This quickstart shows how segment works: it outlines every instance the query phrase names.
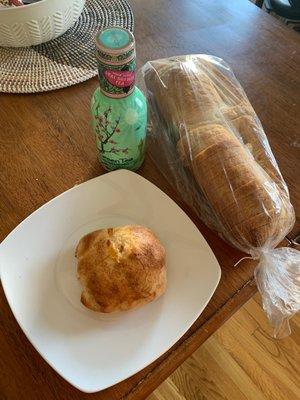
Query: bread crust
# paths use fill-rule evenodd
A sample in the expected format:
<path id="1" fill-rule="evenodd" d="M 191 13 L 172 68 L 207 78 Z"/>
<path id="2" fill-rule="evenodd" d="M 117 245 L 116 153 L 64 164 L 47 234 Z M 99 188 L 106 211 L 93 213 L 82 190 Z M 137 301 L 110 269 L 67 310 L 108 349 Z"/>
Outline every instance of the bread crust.
<path id="1" fill-rule="evenodd" d="M 170 60 L 158 60 L 149 63 L 144 75 L 147 88 L 150 92 L 155 106 L 168 128 L 168 133 L 174 140 L 180 159 L 193 175 L 212 210 L 213 218 L 218 222 L 214 225 L 225 238 L 242 250 L 252 253 L 268 245 L 276 246 L 290 230 L 294 222 L 294 211 L 289 199 L 289 194 L 260 123 L 242 88 L 230 73 L 224 74 L 217 64 L 208 60 L 206 56 L 180 56 Z"/>
<path id="2" fill-rule="evenodd" d="M 79 241 L 76 251 L 76 256 L 78 260 L 77 275 L 83 287 L 81 302 L 87 307 L 92 310 L 105 313 L 127 310 L 141 306 L 161 296 L 166 291 L 166 280 L 165 249 L 151 230 L 139 225 L 127 225 L 127 226 L 97 230 L 86 235 Z"/>

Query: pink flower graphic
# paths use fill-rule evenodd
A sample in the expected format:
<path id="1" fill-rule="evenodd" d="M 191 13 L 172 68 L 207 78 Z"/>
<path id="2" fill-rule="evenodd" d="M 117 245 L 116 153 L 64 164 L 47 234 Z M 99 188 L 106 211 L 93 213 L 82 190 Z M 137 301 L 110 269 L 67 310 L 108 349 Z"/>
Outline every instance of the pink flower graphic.
<path id="1" fill-rule="evenodd" d="M 111 118 L 112 109 L 111 107 L 107 108 L 100 116 L 99 105 L 97 105 L 95 114 L 96 122 L 96 126 L 95 128 L 97 137 L 98 137 L 100 147 L 99 149 L 102 154 L 107 153 L 111 153 L 116 154 L 122 152 L 126 155 L 129 149 L 119 149 L 116 147 L 118 144 L 113 138 L 114 135 L 121 132 L 119 125 L 120 125 L 121 118 L 119 115 L 113 122 Z M 111 148 L 110 145 L 114 145 Z"/>
<path id="2" fill-rule="evenodd" d="M 119 150 L 114 147 L 112 147 L 110 151 L 115 154 L 118 153 Z"/>

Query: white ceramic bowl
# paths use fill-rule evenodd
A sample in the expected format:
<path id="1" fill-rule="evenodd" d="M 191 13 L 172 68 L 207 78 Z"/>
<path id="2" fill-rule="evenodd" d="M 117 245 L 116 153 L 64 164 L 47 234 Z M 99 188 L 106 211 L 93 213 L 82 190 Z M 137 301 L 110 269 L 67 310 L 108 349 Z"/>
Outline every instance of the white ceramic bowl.
<path id="1" fill-rule="evenodd" d="M 17 7 L 0 8 L 0 46 L 10 47 L 18 47 L 36 45 L 57 38 L 73 26 L 79 17 L 85 4 L 85 0 L 42 0 L 34 4 Z"/>

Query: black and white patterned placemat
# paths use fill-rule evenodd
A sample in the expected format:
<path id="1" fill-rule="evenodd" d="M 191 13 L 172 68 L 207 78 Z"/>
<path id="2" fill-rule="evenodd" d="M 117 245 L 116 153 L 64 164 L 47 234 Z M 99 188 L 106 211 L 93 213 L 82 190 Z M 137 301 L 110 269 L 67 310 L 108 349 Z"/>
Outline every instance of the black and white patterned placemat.
<path id="1" fill-rule="evenodd" d="M 73 85 L 91 78 L 97 74 L 97 66 L 95 56 L 95 35 L 99 29 L 108 26 L 121 26 L 133 31 L 134 24 L 132 12 L 127 0 L 87 0 L 84 10 L 76 24 L 60 37 L 46 43 L 35 46 L 19 48 L 5 47 L 0 47 L 0 91 L 10 93 L 32 93 L 52 90 Z"/>

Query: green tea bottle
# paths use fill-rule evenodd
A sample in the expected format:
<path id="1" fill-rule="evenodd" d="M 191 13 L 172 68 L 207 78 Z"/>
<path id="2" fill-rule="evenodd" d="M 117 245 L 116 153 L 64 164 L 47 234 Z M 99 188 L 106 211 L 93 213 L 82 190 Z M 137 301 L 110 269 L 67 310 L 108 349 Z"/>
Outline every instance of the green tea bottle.
<path id="1" fill-rule="evenodd" d="M 96 138 L 99 160 L 107 170 L 111 170 L 123 168 L 133 170 L 137 170 L 143 162 L 145 154 L 147 115 L 147 107 L 146 100 L 143 94 L 135 85 L 135 74 L 136 66 L 135 43 L 134 37 L 131 32 L 123 28 L 111 27 L 100 31 L 96 37 L 96 42 L 99 80 L 100 84 L 93 94 L 91 106 L 93 121 L 93 128 Z"/>

